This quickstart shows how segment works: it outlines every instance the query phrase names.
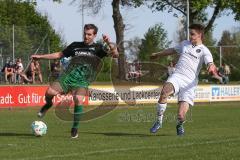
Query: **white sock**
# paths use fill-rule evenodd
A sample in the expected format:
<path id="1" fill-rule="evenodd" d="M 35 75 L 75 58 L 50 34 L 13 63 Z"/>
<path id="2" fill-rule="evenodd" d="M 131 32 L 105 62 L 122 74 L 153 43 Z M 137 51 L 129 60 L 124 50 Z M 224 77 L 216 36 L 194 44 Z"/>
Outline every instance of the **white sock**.
<path id="1" fill-rule="evenodd" d="M 162 123 L 163 121 L 163 115 L 166 109 L 167 105 L 166 103 L 164 104 L 157 103 L 157 117 L 159 122 Z"/>

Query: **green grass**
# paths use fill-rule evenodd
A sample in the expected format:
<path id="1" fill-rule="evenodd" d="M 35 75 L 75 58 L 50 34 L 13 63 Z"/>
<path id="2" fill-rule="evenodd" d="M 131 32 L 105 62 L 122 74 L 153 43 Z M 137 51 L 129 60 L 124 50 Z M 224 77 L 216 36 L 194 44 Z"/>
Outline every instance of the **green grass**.
<path id="1" fill-rule="evenodd" d="M 48 126 L 48 133 L 43 137 L 38 138 L 33 136 L 30 132 L 30 125 L 32 121 L 37 120 L 36 115 L 37 109 L 14 109 L 10 110 L 4 109 L 0 109 L 0 160 L 36 160 L 40 159 L 59 160 L 67 159 L 68 160 L 82 159 L 93 160 L 122 160 L 143 160 L 147 159 L 152 160 L 156 159 L 201 160 L 212 160 L 239 159 L 240 155 L 240 107 L 238 103 L 216 103 L 214 104 L 206 104 L 196 105 L 192 111 L 192 116 L 188 115 L 188 120 L 185 124 L 186 135 L 182 137 L 176 137 L 175 122 L 176 106 L 172 105 L 167 109 L 164 127 L 155 135 L 151 135 L 149 132 L 155 113 L 154 105 L 142 107 L 136 105 L 136 109 L 128 108 L 117 109 L 105 116 L 89 122 L 85 122 L 81 124 L 79 138 L 77 139 L 70 139 L 70 134 L 71 122 L 65 122 L 57 118 L 52 109 L 44 119 Z"/>

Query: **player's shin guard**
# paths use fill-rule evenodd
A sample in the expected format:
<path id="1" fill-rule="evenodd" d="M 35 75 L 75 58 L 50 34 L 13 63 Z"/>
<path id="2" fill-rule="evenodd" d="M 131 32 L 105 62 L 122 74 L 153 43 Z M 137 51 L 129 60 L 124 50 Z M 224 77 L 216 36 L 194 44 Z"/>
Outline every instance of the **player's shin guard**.
<path id="1" fill-rule="evenodd" d="M 157 119 L 161 125 L 163 121 L 163 115 L 166 109 L 167 105 L 166 103 L 162 104 L 163 103 L 157 103 Z"/>
<path id="2" fill-rule="evenodd" d="M 74 119 L 72 128 L 79 128 L 79 126 L 81 114 L 83 110 L 83 106 L 82 105 L 78 105 L 77 107 L 77 104 L 74 108 Z"/>

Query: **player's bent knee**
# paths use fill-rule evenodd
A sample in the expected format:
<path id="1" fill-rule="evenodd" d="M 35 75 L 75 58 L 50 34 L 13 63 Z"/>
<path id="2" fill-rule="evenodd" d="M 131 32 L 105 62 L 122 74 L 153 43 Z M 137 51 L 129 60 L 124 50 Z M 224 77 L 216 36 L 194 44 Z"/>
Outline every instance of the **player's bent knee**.
<path id="1" fill-rule="evenodd" d="M 163 87 L 163 88 L 160 95 L 159 103 L 166 103 L 167 102 L 167 98 L 174 93 L 173 85 L 170 83 L 166 83 Z"/>
<path id="2" fill-rule="evenodd" d="M 166 103 L 167 101 L 168 96 L 169 96 L 166 91 L 162 90 L 160 96 L 159 103 Z"/>
<path id="3" fill-rule="evenodd" d="M 60 93 L 54 89 L 49 87 L 46 92 L 46 96 L 54 96 Z"/>

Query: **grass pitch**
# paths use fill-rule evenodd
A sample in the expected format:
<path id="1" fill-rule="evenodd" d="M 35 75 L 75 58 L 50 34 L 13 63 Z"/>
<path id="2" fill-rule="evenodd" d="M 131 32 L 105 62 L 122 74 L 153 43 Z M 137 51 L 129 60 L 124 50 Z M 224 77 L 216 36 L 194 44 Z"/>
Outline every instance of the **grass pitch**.
<path id="1" fill-rule="evenodd" d="M 54 109 L 51 109 L 43 120 L 48 125 L 48 133 L 43 137 L 38 138 L 33 136 L 30 131 L 30 126 L 33 120 L 37 120 L 36 115 L 37 109 L 0 109 L 0 160 L 40 160 L 44 159 L 55 160 L 73 160 L 77 159 L 96 160 L 131 160 L 135 159 L 140 160 L 150 159 L 152 160 L 157 159 L 204 160 L 202 159 L 211 160 L 240 159 L 240 107 L 239 103 L 216 103 L 214 104 L 205 104 L 197 105 L 192 109 L 192 114 L 188 114 L 187 121 L 184 126 L 186 132 L 185 136 L 181 137 L 176 136 L 175 121 L 176 109 L 176 105 L 169 105 L 166 113 L 164 126 L 157 134 L 153 135 L 149 133 L 149 129 L 152 125 L 155 115 L 155 105 L 141 107 L 137 106 L 129 108 L 124 107 L 113 111 L 105 116 L 89 122 L 81 123 L 79 137 L 78 139 L 70 139 L 70 130 L 72 123 L 63 121 L 56 117 L 54 113 Z"/>

